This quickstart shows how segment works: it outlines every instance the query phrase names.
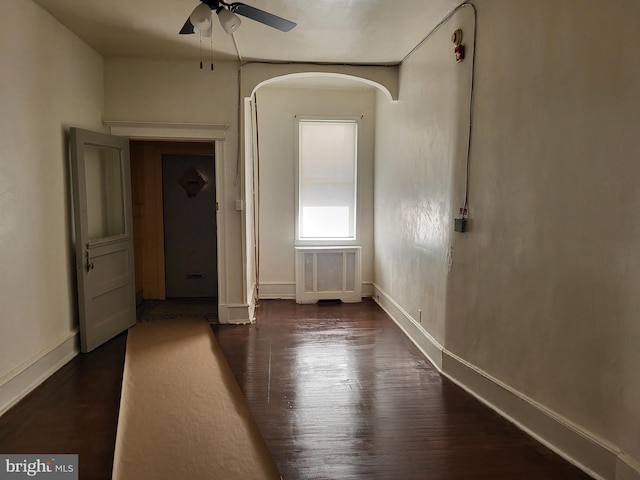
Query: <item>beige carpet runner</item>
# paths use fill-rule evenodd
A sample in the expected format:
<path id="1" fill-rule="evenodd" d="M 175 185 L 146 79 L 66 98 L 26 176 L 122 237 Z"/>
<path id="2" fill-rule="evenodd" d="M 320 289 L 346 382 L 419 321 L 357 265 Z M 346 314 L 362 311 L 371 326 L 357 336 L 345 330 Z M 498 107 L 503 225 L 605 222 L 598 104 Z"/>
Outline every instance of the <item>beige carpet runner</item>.
<path id="1" fill-rule="evenodd" d="M 202 318 L 178 318 L 139 323 L 128 333 L 121 402 L 115 451 L 113 480 L 192 480 L 279 479 L 280 475 L 259 432 L 245 400 L 218 346 L 208 323 Z"/>

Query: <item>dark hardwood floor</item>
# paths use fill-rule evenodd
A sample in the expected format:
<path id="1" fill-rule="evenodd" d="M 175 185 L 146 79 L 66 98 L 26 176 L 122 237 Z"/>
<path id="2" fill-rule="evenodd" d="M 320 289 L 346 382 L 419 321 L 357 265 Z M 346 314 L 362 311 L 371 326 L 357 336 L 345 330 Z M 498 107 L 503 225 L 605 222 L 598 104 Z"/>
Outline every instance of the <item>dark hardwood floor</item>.
<path id="1" fill-rule="evenodd" d="M 259 321 L 251 326 L 212 325 L 215 335 L 248 401 L 255 418 L 285 480 L 328 479 L 586 479 L 590 478 L 508 423 L 438 373 L 386 315 L 371 301 L 349 305 L 334 304 L 298 305 L 290 301 L 263 301 L 257 311 Z M 110 479 L 126 340 L 125 333 L 89 354 L 78 356 L 0 418 L 0 453 L 79 453 L 81 479 Z"/>
<path id="2" fill-rule="evenodd" d="M 11 409 L 0 418 L 0 454 L 78 454 L 80 479 L 103 480 L 111 478 L 126 342 L 126 332 L 90 353 L 78 355 Z"/>
<path id="3" fill-rule="evenodd" d="M 284 479 L 559 479 L 586 479 L 590 477 L 566 462 L 440 375 L 400 330 L 375 303 L 298 305 L 289 301 L 263 301 L 257 311 L 257 323 L 249 327 L 223 325 L 213 326 L 218 341 L 247 399 L 256 420 Z"/>

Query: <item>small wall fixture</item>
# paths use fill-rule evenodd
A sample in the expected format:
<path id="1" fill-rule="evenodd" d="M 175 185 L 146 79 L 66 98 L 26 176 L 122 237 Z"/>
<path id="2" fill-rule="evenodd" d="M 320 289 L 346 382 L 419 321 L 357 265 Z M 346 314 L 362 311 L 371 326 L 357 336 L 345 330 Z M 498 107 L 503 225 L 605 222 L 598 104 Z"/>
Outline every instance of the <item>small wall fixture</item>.
<path id="1" fill-rule="evenodd" d="M 456 62 L 460 63 L 464 60 L 465 52 L 465 48 L 463 44 L 462 46 L 463 33 L 461 29 L 457 29 L 452 35 L 451 40 L 454 45 L 454 51 Z"/>

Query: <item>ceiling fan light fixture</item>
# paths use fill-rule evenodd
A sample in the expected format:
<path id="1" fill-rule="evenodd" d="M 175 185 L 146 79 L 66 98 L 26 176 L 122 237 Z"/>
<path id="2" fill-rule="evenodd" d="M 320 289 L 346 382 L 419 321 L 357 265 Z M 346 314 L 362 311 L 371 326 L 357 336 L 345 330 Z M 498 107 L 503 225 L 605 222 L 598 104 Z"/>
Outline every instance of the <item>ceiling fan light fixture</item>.
<path id="1" fill-rule="evenodd" d="M 212 16 L 210 7 L 203 2 L 194 9 L 189 18 L 190 22 L 191 22 L 195 29 L 199 30 L 203 35 L 207 36 L 206 33 L 208 30 L 210 35 L 212 26 L 211 17 Z"/>
<path id="2" fill-rule="evenodd" d="M 212 27 L 213 27 L 212 23 L 210 23 L 208 28 L 204 30 L 200 30 L 200 34 L 204 37 L 208 37 L 207 38 L 212 36 Z"/>
<path id="3" fill-rule="evenodd" d="M 222 27 L 227 34 L 230 34 L 236 31 L 240 27 L 241 23 L 241 19 L 234 13 L 225 8 L 220 8 L 217 12 L 219 21 Z"/>

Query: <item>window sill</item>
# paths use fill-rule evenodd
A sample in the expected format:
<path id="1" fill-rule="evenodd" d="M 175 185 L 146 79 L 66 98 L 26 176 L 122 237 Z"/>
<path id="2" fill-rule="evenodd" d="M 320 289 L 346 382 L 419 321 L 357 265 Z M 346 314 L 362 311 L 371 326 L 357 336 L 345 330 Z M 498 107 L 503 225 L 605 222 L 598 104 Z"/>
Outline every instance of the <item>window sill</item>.
<path id="1" fill-rule="evenodd" d="M 303 247 L 308 246 L 315 247 L 319 247 L 354 246 L 358 246 L 360 243 L 358 239 L 341 239 L 299 239 L 295 240 L 294 245 L 296 247 Z"/>

